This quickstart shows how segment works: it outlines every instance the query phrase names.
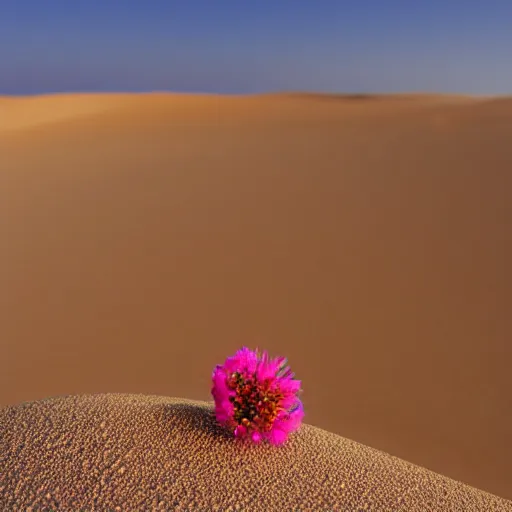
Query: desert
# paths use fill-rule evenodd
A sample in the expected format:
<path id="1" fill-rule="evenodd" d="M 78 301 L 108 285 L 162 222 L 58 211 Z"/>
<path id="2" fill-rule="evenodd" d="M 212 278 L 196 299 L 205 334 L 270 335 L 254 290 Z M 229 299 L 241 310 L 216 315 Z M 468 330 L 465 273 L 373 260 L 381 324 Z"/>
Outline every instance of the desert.
<path id="1" fill-rule="evenodd" d="M 114 460 L 126 452 L 113 441 L 120 438 L 125 410 L 128 432 L 136 433 L 137 416 L 148 421 L 147 435 L 128 442 L 141 457 L 134 440 L 167 439 L 168 443 L 147 454 L 147 467 L 188 468 L 182 442 L 199 449 L 196 495 L 188 473 L 163 491 L 153 506 L 227 510 L 259 510 L 254 496 L 269 500 L 261 510 L 272 509 L 271 488 L 280 507 L 387 510 L 512 510 L 512 379 L 510 372 L 512 322 L 507 305 L 512 289 L 508 271 L 512 245 L 512 98 L 424 94 L 343 95 L 285 92 L 257 95 L 171 94 L 64 94 L 0 98 L 0 336 L 2 364 L 0 375 L 0 466 L 0 510 L 26 510 L 28 500 L 51 508 L 53 500 L 37 493 L 53 463 L 64 469 L 78 439 L 88 439 L 84 465 L 109 449 Z M 261 463 L 271 452 L 266 446 L 247 452 L 248 480 L 262 487 L 255 494 L 245 490 L 234 500 L 228 486 L 244 490 L 240 473 L 221 472 L 212 498 L 205 490 L 212 459 L 232 470 L 243 467 L 243 456 L 217 431 L 208 415 L 212 367 L 243 344 L 286 356 L 303 385 L 304 426 L 276 456 L 278 470 L 269 475 Z M 79 506 L 91 507 L 103 487 L 116 497 L 118 478 L 103 482 L 90 466 L 91 491 Z M 27 472 L 40 453 L 52 454 L 50 423 L 63 454 L 42 463 L 39 476 Z M 125 481 L 150 483 L 151 475 L 132 462 Z M 28 487 L 18 487 L 16 456 L 27 461 L 22 472 Z M 37 445 L 38 431 L 24 426 L 30 418 L 51 446 Z M 62 510 L 73 509 L 58 477 Z M 186 488 L 189 501 L 174 502 L 168 497 Z M 99 425 L 110 418 L 111 433 L 103 439 Z M 66 446 L 65 428 L 81 435 Z M 164 434 L 160 416 L 174 428 Z M 316 473 L 310 458 L 320 449 Z M 287 464 L 298 459 L 305 473 Z M 307 493 L 298 493 L 307 478 Z"/>

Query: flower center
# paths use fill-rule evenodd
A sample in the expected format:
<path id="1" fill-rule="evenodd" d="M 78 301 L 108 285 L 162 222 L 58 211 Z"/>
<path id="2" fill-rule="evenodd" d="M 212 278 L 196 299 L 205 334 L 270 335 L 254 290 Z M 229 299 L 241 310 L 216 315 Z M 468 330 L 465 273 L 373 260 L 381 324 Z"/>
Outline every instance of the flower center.
<path id="1" fill-rule="evenodd" d="M 236 423 L 245 427 L 249 430 L 256 430 L 261 432 L 270 431 L 275 420 L 278 414 L 283 408 L 279 405 L 283 397 L 281 393 L 270 389 L 270 380 L 259 382 L 255 374 L 247 376 L 242 375 L 240 372 L 235 372 L 228 379 L 228 386 L 236 392 L 235 396 L 229 397 L 234 407 L 234 418 Z"/>

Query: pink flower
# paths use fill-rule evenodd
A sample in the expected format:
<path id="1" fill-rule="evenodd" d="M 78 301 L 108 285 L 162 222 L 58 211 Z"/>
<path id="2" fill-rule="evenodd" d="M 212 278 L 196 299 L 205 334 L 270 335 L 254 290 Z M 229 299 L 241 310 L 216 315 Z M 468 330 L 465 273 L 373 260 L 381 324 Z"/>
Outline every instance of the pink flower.
<path id="1" fill-rule="evenodd" d="M 255 443 L 266 440 L 275 445 L 283 444 L 287 439 L 289 434 L 300 427 L 304 413 L 301 401 L 298 397 L 300 390 L 300 381 L 294 379 L 294 375 L 286 364 L 286 358 L 270 359 L 267 352 L 260 353 L 244 347 L 225 360 L 224 365 L 217 365 L 212 374 L 212 394 L 215 404 L 215 412 L 217 421 L 228 428 L 236 438 L 247 439 Z"/>

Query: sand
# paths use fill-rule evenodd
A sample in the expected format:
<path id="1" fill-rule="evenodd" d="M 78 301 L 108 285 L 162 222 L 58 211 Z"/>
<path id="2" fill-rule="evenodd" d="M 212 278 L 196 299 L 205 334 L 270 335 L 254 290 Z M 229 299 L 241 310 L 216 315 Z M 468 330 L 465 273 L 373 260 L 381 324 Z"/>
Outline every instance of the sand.
<path id="1" fill-rule="evenodd" d="M 0 413 L 0 458 L 4 463 L 4 470 L 0 476 L 0 505 L 3 510 L 57 510 L 62 511 L 93 510 L 260 511 L 265 510 L 338 511 L 355 510 L 460 511 L 512 511 L 512 503 L 315 427 L 305 425 L 282 447 L 244 445 L 227 436 L 215 423 L 212 408 L 208 403 L 161 397 L 138 395 L 87 395 L 62 397 L 3 409 Z"/>
<path id="2" fill-rule="evenodd" d="M 512 323 L 508 310 L 512 286 L 508 270 L 512 244 L 512 99 L 439 96 L 330 96 L 300 94 L 236 97 L 152 94 L 148 95 L 79 95 L 0 99 L 0 406 L 76 393 L 139 393 L 209 400 L 211 368 L 245 343 L 285 355 L 303 383 L 306 422 L 505 498 L 512 498 L 512 379 L 510 372 Z"/>

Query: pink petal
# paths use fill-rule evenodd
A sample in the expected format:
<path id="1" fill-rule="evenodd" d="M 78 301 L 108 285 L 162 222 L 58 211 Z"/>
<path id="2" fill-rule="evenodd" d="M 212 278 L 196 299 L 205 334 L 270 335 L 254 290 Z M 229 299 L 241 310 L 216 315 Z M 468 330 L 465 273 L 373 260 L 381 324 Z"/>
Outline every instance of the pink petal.
<path id="1" fill-rule="evenodd" d="M 269 440 L 272 444 L 277 445 L 281 445 L 286 442 L 287 438 L 288 437 L 286 432 L 274 426 L 274 427 L 270 432 Z"/>
<path id="2" fill-rule="evenodd" d="M 227 385 L 227 380 L 226 375 L 222 368 L 218 366 L 215 370 L 212 377 L 213 385 L 212 394 L 215 396 L 213 397 L 221 400 L 227 397 L 229 392 L 229 389 Z"/>
<path id="3" fill-rule="evenodd" d="M 262 441 L 262 436 L 259 432 L 255 431 L 251 434 L 251 437 L 252 441 L 256 444 L 260 443 L 261 439 Z"/>
<path id="4" fill-rule="evenodd" d="M 280 406 L 284 408 L 287 411 L 297 406 L 300 401 L 297 397 L 296 395 L 286 395 L 280 402 Z"/>
<path id="5" fill-rule="evenodd" d="M 228 420 L 232 418 L 234 412 L 234 408 L 232 403 L 228 399 L 224 399 L 224 400 L 216 402 L 215 407 L 215 411 L 217 420 L 221 423 L 227 422 Z"/>
<path id="6" fill-rule="evenodd" d="M 285 393 L 295 394 L 299 392 L 301 387 L 301 381 L 295 379 L 287 378 L 285 379 L 281 379 L 279 382 L 279 386 L 282 392 Z"/>
<path id="7" fill-rule="evenodd" d="M 299 406 L 295 410 L 290 413 L 284 412 L 280 414 L 274 423 L 274 427 L 282 430 L 288 433 L 295 431 L 300 427 L 304 414 L 302 404 L 299 400 Z"/>
<path id="8" fill-rule="evenodd" d="M 230 374 L 238 370 L 239 368 L 240 363 L 238 359 L 234 357 L 230 357 L 228 358 L 227 358 L 223 366 L 223 368 L 227 374 Z"/>
<path id="9" fill-rule="evenodd" d="M 257 376 L 260 381 L 263 381 L 269 379 L 276 379 L 279 368 L 280 363 L 280 359 L 269 360 L 268 353 L 264 352 L 262 359 L 257 369 Z"/>
<path id="10" fill-rule="evenodd" d="M 247 431 L 246 427 L 242 425 L 238 425 L 235 429 L 234 434 L 234 436 L 240 439 L 245 437 L 247 433 Z"/>
<path id="11" fill-rule="evenodd" d="M 301 403 L 300 407 L 299 407 L 289 414 L 287 424 L 288 422 L 288 429 L 289 432 L 296 431 L 300 426 L 302 422 L 302 420 L 304 416 L 304 411 Z"/>
<path id="12" fill-rule="evenodd" d="M 258 358 L 256 352 L 253 351 L 246 347 L 239 350 L 231 357 L 227 358 L 224 367 L 227 373 L 232 373 L 236 371 L 253 373 L 256 369 Z"/>

